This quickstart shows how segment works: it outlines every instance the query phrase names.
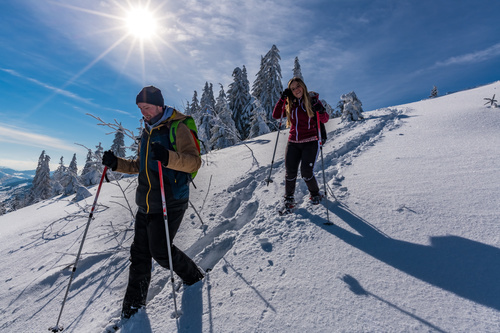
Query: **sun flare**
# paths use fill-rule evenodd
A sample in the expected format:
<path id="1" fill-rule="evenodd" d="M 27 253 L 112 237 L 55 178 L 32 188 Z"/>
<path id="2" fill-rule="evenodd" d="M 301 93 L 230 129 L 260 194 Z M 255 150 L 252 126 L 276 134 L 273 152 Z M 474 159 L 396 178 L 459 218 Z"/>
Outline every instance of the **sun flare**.
<path id="1" fill-rule="evenodd" d="M 155 33 L 157 28 L 157 24 L 156 20 L 151 12 L 146 9 L 140 8 L 136 8 L 129 11 L 126 20 L 129 33 L 138 38 L 143 39 L 150 39 Z"/>
<path id="2" fill-rule="evenodd" d="M 105 25 L 103 31 L 89 25 L 88 30 L 93 31 L 92 35 L 100 35 L 100 41 L 107 40 L 103 33 L 113 32 L 114 35 L 113 40 L 109 40 L 109 45 L 87 65 L 66 82 L 61 89 L 74 82 L 117 48 L 127 43 L 129 44 L 129 50 L 125 54 L 121 51 L 123 65 L 122 66 L 122 73 L 127 65 L 132 62 L 141 64 L 143 82 L 146 82 L 146 59 L 152 55 L 161 55 L 159 47 L 166 47 L 175 52 L 165 37 L 165 31 L 164 26 L 168 26 L 165 22 L 167 16 L 155 16 L 166 2 L 164 0 L 158 7 L 150 8 L 150 4 L 151 0 L 148 0 L 145 6 L 141 5 L 142 0 L 128 0 L 123 2 L 112 0 L 116 7 L 106 11 L 100 11 L 83 7 L 79 7 L 61 2 L 54 3 L 57 5 L 76 12 L 92 15 L 101 19 L 107 23 L 112 22 L 117 24 L 110 28 L 111 24 Z M 167 67 L 163 57 L 159 56 L 157 59 L 165 68 Z M 102 26 L 102 21 L 95 26 Z M 52 97 L 49 97 L 43 104 L 47 102 Z"/>

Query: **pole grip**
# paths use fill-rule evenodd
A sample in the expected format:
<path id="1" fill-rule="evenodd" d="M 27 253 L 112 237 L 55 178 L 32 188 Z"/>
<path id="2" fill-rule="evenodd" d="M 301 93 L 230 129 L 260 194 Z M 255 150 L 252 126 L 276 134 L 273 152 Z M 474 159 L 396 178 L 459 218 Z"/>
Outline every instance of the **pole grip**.
<path id="1" fill-rule="evenodd" d="M 318 138 L 320 146 L 321 150 L 322 148 L 322 144 L 321 129 L 320 124 L 319 113 L 320 112 L 316 111 L 317 121 L 318 134 Z"/>

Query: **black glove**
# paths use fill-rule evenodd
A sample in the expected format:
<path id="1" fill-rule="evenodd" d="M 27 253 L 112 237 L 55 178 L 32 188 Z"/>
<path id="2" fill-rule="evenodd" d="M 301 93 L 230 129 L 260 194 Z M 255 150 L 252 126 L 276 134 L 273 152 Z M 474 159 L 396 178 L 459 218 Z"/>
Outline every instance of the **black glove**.
<path id="1" fill-rule="evenodd" d="M 113 171 L 116 170 L 117 166 L 118 163 L 117 158 L 111 150 L 107 150 L 109 151 L 105 151 L 102 158 L 102 164 L 112 169 Z"/>
<path id="2" fill-rule="evenodd" d="M 286 99 L 288 96 L 291 100 L 294 97 L 292 92 L 291 89 L 287 88 L 282 92 L 281 99 L 286 100 Z"/>
<path id="3" fill-rule="evenodd" d="M 164 166 L 167 166 L 169 161 L 169 152 L 161 143 L 157 142 L 152 142 L 151 145 L 152 155 L 152 159 L 160 161 Z"/>
<path id="4" fill-rule="evenodd" d="M 318 113 L 322 114 L 326 112 L 326 110 L 322 104 L 318 99 L 316 99 L 312 101 L 312 109 L 314 112 L 318 112 Z"/>

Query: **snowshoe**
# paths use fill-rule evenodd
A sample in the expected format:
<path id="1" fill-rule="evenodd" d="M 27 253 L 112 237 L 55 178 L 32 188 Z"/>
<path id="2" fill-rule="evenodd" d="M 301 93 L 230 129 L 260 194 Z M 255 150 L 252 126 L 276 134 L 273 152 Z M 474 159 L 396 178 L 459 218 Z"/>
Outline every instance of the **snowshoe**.
<path id="1" fill-rule="evenodd" d="M 293 212 L 295 205 L 294 197 L 292 196 L 285 196 L 285 200 L 283 208 L 282 207 L 279 211 L 280 216 L 288 214 Z"/>
<path id="2" fill-rule="evenodd" d="M 310 201 L 312 205 L 316 205 L 320 204 L 321 200 L 322 202 L 323 195 L 319 194 L 315 195 L 311 195 L 310 197 Z"/>
<path id="3" fill-rule="evenodd" d="M 127 306 L 122 310 L 121 317 L 123 319 L 128 319 L 136 314 L 140 309 L 144 308 L 144 306 Z"/>

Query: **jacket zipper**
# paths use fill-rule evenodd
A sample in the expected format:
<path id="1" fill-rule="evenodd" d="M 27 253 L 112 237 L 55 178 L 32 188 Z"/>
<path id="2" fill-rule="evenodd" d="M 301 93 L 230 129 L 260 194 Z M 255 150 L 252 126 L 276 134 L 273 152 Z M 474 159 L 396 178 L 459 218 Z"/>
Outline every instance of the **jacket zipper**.
<path id="1" fill-rule="evenodd" d="M 149 186 L 148 193 L 147 191 L 146 198 L 146 202 L 147 208 L 146 212 L 148 215 L 150 207 L 149 206 L 149 195 L 151 191 L 152 188 L 149 174 L 148 161 L 149 150 L 151 134 L 154 129 L 152 129 L 150 133 L 149 133 L 147 145 L 146 149 L 145 164 L 146 173 Z"/>

